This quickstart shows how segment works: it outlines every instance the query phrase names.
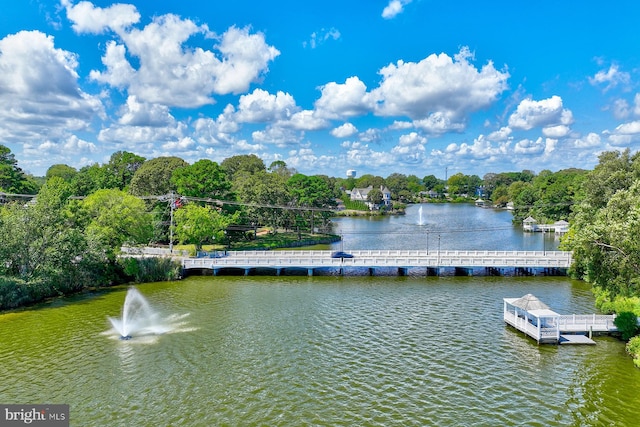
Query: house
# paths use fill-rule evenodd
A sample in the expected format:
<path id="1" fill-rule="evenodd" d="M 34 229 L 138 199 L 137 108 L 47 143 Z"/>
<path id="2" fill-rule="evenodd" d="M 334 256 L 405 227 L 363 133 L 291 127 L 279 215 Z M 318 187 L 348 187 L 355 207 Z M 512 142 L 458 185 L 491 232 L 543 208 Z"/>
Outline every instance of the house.
<path id="1" fill-rule="evenodd" d="M 376 209 L 380 207 L 368 201 L 368 195 L 371 190 L 373 190 L 373 186 L 371 185 L 365 188 L 355 188 L 351 190 L 350 195 L 350 201 L 360 201 L 366 203 L 370 210 Z M 383 196 L 382 205 L 389 207 L 391 206 L 391 191 L 385 186 L 380 186 L 380 190 Z"/>
<path id="2" fill-rule="evenodd" d="M 538 231 L 538 225 L 536 220 L 530 216 L 523 220 L 523 230 L 526 231 L 533 232 Z"/>

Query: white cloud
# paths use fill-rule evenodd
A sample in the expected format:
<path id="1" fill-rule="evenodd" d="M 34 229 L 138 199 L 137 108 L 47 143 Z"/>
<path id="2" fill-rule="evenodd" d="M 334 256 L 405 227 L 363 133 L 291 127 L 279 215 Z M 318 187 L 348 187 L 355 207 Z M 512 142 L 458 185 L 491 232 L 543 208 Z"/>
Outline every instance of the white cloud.
<path id="1" fill-rule="evenodd" d="M 462 131 L 465 127 L 464 123 L 456 122 L 452 120 L 451 115 L 444 112 L 436 112 L 429 115 L 427 118 L 413 121 L 414 127 L 421 129 L 427 133 L 437 135 L 453 131 Z"/>
<path id="2" fill-rule="evenodd" d="M 535 127 L 551 127 L 561 125 L 567 126 L 573 123 L 573 116 L 571 111 L 563 108 L 563 102 L 561 97 L 557 96 L 553 96 L 550 98 L 539 101 L 528 99 L 521 101 L 516 110 L 509 118 L 509 126 L 513 128 L 529 130 Z"/>
<path id="3" fill-rule="evenodd" d="M 517 154 L 528 154 L 526 155 L 535 154 L 540 154 L 544 153 L 545 145 L 542 138 L 538 138 L 535 142 L 529 139 L 524 139 L 516 143 L 513 151 Z"/>
<path id="4" fill-rule="evenodd" d="M 94 143 L 83 140 L 79 138 L 75 135 L 71 135 L 62 143 L 63 153 L 72 153 L 75 155 L 86 153 L 85 154 L 95 153 L 98 149 Z"/>
<path id="5" fill-rule="evenodd" d="M 96 81 L 121 89 L 126 89 L 129 95 L 135 95 L 140 101 L 178 107 L 191 108 L 213 103 L 212 95 L 237 94 L 247 91 L 251 83 L 260 81 L 261 75 L 267 71 L 269 62 L 280 54 L 277 49 L 267 44 L 262 33 L 250 34 L 248 28 L 231 27 L 216 39 L 215 51 L 187 45 L 188 40 L 197 34 L 209 39 L 213 36 L 206 25 L 196 25 L 193 21 L 169 14 L 156 17 L 141 30 L 132 25 L 140 20 L 135 9 L 99 8 L 86 1 L 72 7 L 67 1 L 67 15 L 78 31 L 99 32 L 109 29 L 116 33 L 122 43 L 108 42 L 102 61 L 106 68 L 102 70 L 92 70 L 89 76 Z M 123 10 L 123 17 L 116 13 Z"/>
<path id="6" fill-rule="evenodd" d="M 166 151 L 175 153 L 178 152 L 188 152 L 193 150 L 197 148 L 195 141 L 190 137 L 185 137 L 175 141 L 171 141 L 167 142 L 162 145 L 162 149 Z"/>
<path id="7" fill-rule="evenodd" d="M 638 116 L 640 116 L 640 93 L 637 93 L 634 98 L 634 114 Z"/>
<path id="8" fill-rule="evenodd" d="M 383 9 L 382 16 L 385 19 L 391 19 L 404 11 L 404 6 L 412 2 L 412 0 L 390 0 L 387 6 Z"/>
<path id="9" fill-rule="evenodd" d="M 373 108 L 373 103 L 365 85 L 358 77 L 348 77 L 343 85 L 333 82 L 328 83 L 321 87 L 321 96 L 315 103 L 316 114 L 321 118 L 332 119 L 341 119 L 365 114 Z"/>
<path id="10" fill-rule="evenodd" d="M 290 117 L 288 121 L 281 121 L 277 123 L 284 127 L 289 127 L 294 129 L 303 130 L 317 130 L 327 128 L 330 124 L 325 120 L 316 116 L 312 110 L 304 110 L 295 113 Z"/>
<path id="11" fill-rule="evenodd" d="M 126 4 L 115 4 L 107 8 L 96 7 L 91 3 L 87 1 L 82 1 L 74 5 L 68 0 L 62 0 L 61 5 L 65 7 L 68 18 L 73 22 L 72 28 L 78 33 L 90 33 L 97 34 L 105 32 L 107 29 L 112 28 L 120 31 L 140 21 L 140 15 L 134 5 Z"/>
<path id="12" fill-rule="evenodd" d="M 358 132 L 356 127 L 351 123 L 344 123 L 344 124 L 331 130 L 331 135 L 337 138 L 346 138 L 352 136 Z"/>
<path id="13" fill-rule="evenodd" d="M 425 120 L 435 115 L 439 118 L 444 117 L 457 127 L 465 118 L 465 114 L 487 107 L 492 104 L 507 87 L 508 72 L 499 72 L 490 61 L 479 70 L 468 61 L 474 57 L 467 47 L 463 47 L 453 58 L 443 53 L 439 55 L 432 54 L 418 63 L 400 61 L 382 68 L 379 72 L 383 79 L 379 87 L 372 91 L 372 95 L 375 100 L 376 114 L 383 116 L 407 116 L 415 120 Z"/>
<path id="14" fill-rule="evenodd" d="M 252 132 L 252 138 L 254 141 L 259 143 L 274 144 L 281 146 L 292 143 L 297 143 L 301 141 L 302 137 L 301 133 L 296 131 L 278 126 L 269 126 L 264 130 Z"/>
<path id="15" fill-rule="evenodd" d="M 328 29 L 322 28 L 320 31 L 312 33 L 308 42 L 303 42 L 303 46 L 305 47 L 309 46 L 312 50 L 329 40 L 337 40 L 341 38 L 341 33 L 337 29 L 332 27 Z"/>
<path id="16" fill-rule="evenodd" d="M 401 135 L 396 146 L 392 148 L 391 153 L 397 157 L 398 162 L 408 164 L 413 164 L 422 162 L 425 156 L 425 145 L 428 139 L 415 132 L 408 133 L 410 134 Z"/>
<path id="17" fill-rule="evenodd" d="M 560 138 L 564 137 L 568 135 L 570 131 L 569 127 L 565 125 L 558 125 L 554 126 L 551 126 L 543 128 L 542 132 L 544 136 L 552 138 Z"/>
<path id="18" fill-rule="evenodd" d="M 468 159 L 484 160 L 489 161 L 494 161 L 501 156 L 505 156 L 508 152 L 509 143 L 498 143 L 495 147 L 485 135 L 481 135 L 474 140 L 473 144 L 463 143 L 458 144 L 454 143 L 448 145 L 445 151 L 449 154 Z"/>
<path id="19" fill-rule="evenodd" d="M 604 85 L 603 91 L 605 92 L 619 85 L 628 85 L 630 81 L 631 77 L 629 73 L 620 71 L 617 64 L 612 64 L 607 71 L 603 70 L 596 73 L 593 77 L 589 77 L 589 82 L 595 86 L 600 85 Z"/>
<path id="20" fill-rule="evenodd" d="M 144 103 L 139 103 L 135 96 L 129 96 L 125 104 L 122 108 L 119 123 L 123 125 L 134 126 L 153 126 L 151 127 L 165 126 L 174 123 L 174 118 L 169 112 L 169 108 L 163 105 Z"/>
<path id="21" fill-rule="evenodd" d="M 613 132 L 609 133 L 608 140 L 612 145 L 618 146 L 622 146 L 629 145 L 634 142 L 640 140 L 640 120 L 632 121 L 633 122 L 624 123 L 616 127 Z"/>
<path id="22" fill-rule="evenodd" d="M 574 142 L 575 148 L 587 148 L 596 147 L 601 145 L 601 138 L 598 134 L 591 132 L 583 138 L 576 139 Z"/>
<path id="23" fill-rule="evenodd" d="M 511 128 L 507 127 L 502 127 L 502 128 L 489 134 L 487 138 L 492 141 L 505 141 L 509 139 L 512 133 L 512 132 Z"/>
<path id="24" fill-rule="evenodd" d="M 514 151 L 516 154 L 533 155 L 540 155 L 549 156 L 556 148 L 558 140 L 551 138 L 547 138 L 543 140 L 543 138 L 539 138 L 535 141 L 533 141 L 528 139 L 524 139 L 515 144 Z"/>
<path id="25" fill-rule="evenodd" d="M 44 134 L 53 143 L 57 143 L 68 137 L 72 131 L 87 129 L 94 118 L 104 116 L 103 106 L 98 98 L 82 91 L 79 86 L 77 70 L 78 62 L 75 54 L 55 47 L 53 37 L 38 31 L 23 31 L 0 38 L 0 106 L 0 134 L 5 142 L 41 144 Z"/>
<path id="26" fill-rule="evenodd" d="M 614 100 L 612 107 L 612 111 L 615 118 L 620 120 L 629 117 L 630 113 L 631 113 L 629 104 L 626 100 L 622 99 Z"/>
<path id="27" fill-rule="evenodd" d="M 271 122 L 290 118 L 292 114 L 300 110 L 296 105 L 294 98 L 290 94 L 279 91 L 274 96 L 263 89 L 256 89 L 251 93 L 240 97 L 238 105 L 237 118 L 239 122 L 251 122 L 255 123 L 262 122 Z"/>

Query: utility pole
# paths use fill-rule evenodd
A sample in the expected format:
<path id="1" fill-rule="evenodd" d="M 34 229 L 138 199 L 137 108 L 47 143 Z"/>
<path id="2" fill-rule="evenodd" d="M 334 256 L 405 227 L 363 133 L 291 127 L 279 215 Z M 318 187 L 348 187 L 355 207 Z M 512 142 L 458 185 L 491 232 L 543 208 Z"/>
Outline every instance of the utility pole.
<path id="1" fill-rule="evenodd" d="M 170 225 L 169 230 L 170 234 L 169 245 L 170 253 L 173 254 L 173 228 L 174 218 L 175 200 L 175 196 L 173 192 L 173 190 L 170 194 Z"/>

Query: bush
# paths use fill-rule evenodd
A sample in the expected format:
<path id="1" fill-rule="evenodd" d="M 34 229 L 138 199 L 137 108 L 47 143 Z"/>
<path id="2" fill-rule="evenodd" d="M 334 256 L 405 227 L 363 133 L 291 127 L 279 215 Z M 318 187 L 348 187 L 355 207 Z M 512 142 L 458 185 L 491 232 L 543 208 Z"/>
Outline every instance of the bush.
<path id="1" fill-rule="evenodd" d="M 148 282 L 176 280 L 180 278 L 182 266 L 181 263 L 170 258 L 157 257 L 149 258 L 128 258 L 121 258 L 119 262 L 123 269 L 124 273 L 133 278 L 134 282 L 141 283 Z"/>
<path id="2" fill-rule="evenodd" d="M 615 317 L 614 323 L 622 335 L 622 339 L 626 341 L 635 336 L 638 329 L 637 316 L 632 312 L 621 312 Z"/>
<path id="3" fill-rule="evenodd" d="M 635 337 L 631 338 L 626 347 L 627 352 L 633 357 L 634 364 L 638 367 L 640 367 L 640 335 Z"/>

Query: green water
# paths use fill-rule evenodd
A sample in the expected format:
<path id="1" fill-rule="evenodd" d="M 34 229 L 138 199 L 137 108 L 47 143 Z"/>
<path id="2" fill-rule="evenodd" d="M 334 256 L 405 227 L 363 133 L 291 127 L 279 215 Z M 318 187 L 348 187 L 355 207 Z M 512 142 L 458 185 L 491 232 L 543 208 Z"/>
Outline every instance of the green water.
<path id="1" fill-rule="evenodd" d="M 0 403 L 69 403 L 72 426 L 444 426 L 497 426 L 638 425 L 640 371 L 634 367 L 621 342 L 607 337 L 597 338 L 597 346 L 539 346 L 502 323 L 502 298 L 533 293 L 560 313 L 592 313 L 594 302 L 587 285 L 564 278 L 462 277 L 192 277 L 180 282 L 144 284 L 137 288 L 163 316 L 181 319 L 174 332 L 152 338 L 121 341 L 107 335 L 107 316 L 119 316 L 127 288 L 54 302 L 42 307 L 0 315 L 0 364 L 4 378 L 0 385 Z"/>

